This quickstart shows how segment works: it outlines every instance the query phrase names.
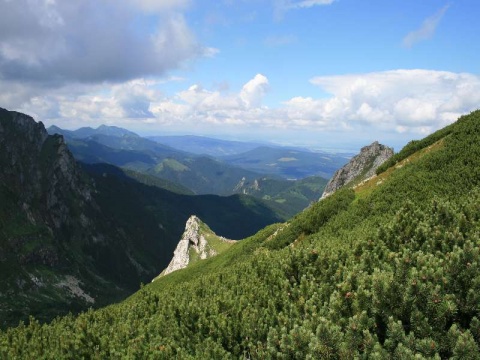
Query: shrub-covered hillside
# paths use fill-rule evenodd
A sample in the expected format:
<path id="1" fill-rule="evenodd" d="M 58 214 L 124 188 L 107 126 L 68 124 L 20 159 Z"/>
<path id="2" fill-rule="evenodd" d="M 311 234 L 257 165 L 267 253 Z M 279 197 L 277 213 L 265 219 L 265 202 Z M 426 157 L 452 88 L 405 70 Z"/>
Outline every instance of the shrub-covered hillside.
<path id="1" fill-rule="evenodd" d="M 169 275 L 147 286 L 123 303 L 73 317 L 60 318 L 48 325 L 40 325 L 32 318 L 30 323 L 0 333 L 0 358 L 94 359 L 115 358 L 188 359 L 247 358 L 264 359 L 351 359 L 355 358 L 384 359 L 437 358 L 477 359 L 480 348 L 480 110 L 461 118 L 442 136 L 434 134 L 390 169 L 375 181 L 351 190 L 341 190 L 299 214 L 288 223 L 273 225 L 235 245 L 223 254 Z"/>

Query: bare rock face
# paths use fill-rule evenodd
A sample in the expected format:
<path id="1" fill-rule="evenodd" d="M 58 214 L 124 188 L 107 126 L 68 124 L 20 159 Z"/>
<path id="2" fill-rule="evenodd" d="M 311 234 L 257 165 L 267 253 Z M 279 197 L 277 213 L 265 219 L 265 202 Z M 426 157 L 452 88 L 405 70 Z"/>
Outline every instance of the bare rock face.
<path id="1" fill-rule="evenodd" d="M 19 203 L 32 224 L 39 223 L 45 223 L 52 228 L 59 229 L 62 225 L 75 221 L 75 217 L 65 200 L 76 194 L 78 203 L 87 203 L 91 201 L 91 190 L 89 184 L 82 180 L 79 167 L 69 151 L 62 137 L 58 135 L 49 136 L 42 123 L 34 121 L 30 116 L 23 114 L 0 109 L 0 140 L 2 151 L 0 155 L 0 164 L 2 164 L 2 171 L 0 175 L 0 183 L 20 194 Z M 37 211 L 32 210 L 37 207 Z"/>
<path id="2" fill-rule="evenodd" d="M 337 171 L 328 183 L 322 195 L 322 199 L 332 194 L 340 188 L 352 182 L 358 182 L 371 177 L 375 174 L 376 169 L 394 154 L 393 149 L 375 141 L 371 145 L 363 147 L 360 153 L 354 157 L 343 167 Z"/>
<path id="3" fill-rule="evenodd" d="M 173 258 L 166 269 L 162 272 L 162 276 L 166 275 L 174 271 L 187 267 L 191 260 L 192 251 L 196 254 L 195 256 L 200 259 L 205 259 L 216 255 L 218 253 L 209 245 L 205 236 L 201 230 L 201 220 L 193 214 L 188 220 L 186 224 L 184 233 L 175 250 Z M 228 242 L 232 240 L 222 239 L 222 240 Z"/>

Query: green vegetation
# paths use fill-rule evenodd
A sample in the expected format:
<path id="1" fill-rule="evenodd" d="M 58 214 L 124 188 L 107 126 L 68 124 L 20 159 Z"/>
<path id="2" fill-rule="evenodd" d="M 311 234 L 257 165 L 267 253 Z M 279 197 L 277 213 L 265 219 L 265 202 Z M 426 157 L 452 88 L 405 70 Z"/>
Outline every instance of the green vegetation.
<path id="1" fill-rule="evenodd" d="M 328 181 L 322 177 L 314 176 L 294 181 L 266 178 L 255 180 L 252 184 L 251 181 L 238 190 L 254 197 L 265 200 L 271 207 L 275 209 L 286 218 L 290 218 L 301 211 L 320 198 Z"/>
<path id="2" fill-rule="evenodd" d="M 455 125 L 452 124 L 432 134 L 421 140 L 413 140 L 408 143 L 401 151 L 393 156 L 389 159 L 376 170 L 377 175 L 380 174 L 418 151 L 426 148 L 432 145 L 436 142 L 444 138 L 451 133 Z"/>
<path id="3" fill-rule="evenodd" d="M 348 157 L 337 154 L 311 152 L 301 149 L 278 148 L 272 147 L 262 146 L 243 153 L 226 156 L 220 158 L 230 164 L 236 166 L 262 174 L 266 174 L 279 176 L 285 179 L 301 179 L 311 176 L 320 176 L 326 178 L 330 178 L 336 170 L 344 165 L 348 162 Z"/>
<path id="4" fill-rule="evenodd" d="M 273 225 L 236 244 L 219 256 L 196 263 L 186 269 L 175 272 L 145 287 L 126 301 L 103 309 L 58 319 L 47 325 L 41 325 L 32 318 L 29 323 L 0 333 L 0 358 L 75 359 L 79 358 L 226 359 L 232 358 L 279 359 L 448 359 L 478 359 L 480 347 L 480 110 L 461 118 L 442 137 L 437 133 L 417 148 L 422 154 L 382 178 L 382 182 L 363 191 L 343 190 L 312 206 L 285 224 Z M 442 145 L 424 151 L 442 138 Z M 401 160 L 415 156 L 413 152 Z"/>
<path id="5" fill-rule="evenodd" d="M 215 234 L 208 226 L 208 225 L 202 222 L 200 225 L 200 231 L 205 237 L 210 248 L 214 250 L 218 254 L 222 253 L 231 247 L 235 243 L 232 241 L 230 241 Z"/>
<path id="6" fill-rule="evenodd" d="M 189 168 L 183 164 L 174 159 L 165 159 L 154 167 L 154 172 L 159 173 L 165 169 L 167 168 L 172 170 L 175 171 L 181 172 L 189 170 Z"/>

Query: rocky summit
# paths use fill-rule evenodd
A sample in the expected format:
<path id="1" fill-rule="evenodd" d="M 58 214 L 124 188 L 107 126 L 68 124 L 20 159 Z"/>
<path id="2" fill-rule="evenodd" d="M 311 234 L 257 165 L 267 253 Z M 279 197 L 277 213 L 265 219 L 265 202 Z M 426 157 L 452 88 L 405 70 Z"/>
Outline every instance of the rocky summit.
<path id="1" fill-rule="evenodd" d="M 354 185 L 375 175 L 375 170 L 394 154 L 393 149 L 375 141 L 371 145 L 363 147 L 358 155 L 354 156 L 347 164 L 335 172 L 334 176 L 329 181 L 322 195 L 322 199 L 332 194 L 340 188 L 348 184 Z"/>
<path id="2" fill-rule="evenodd" d="M 215 246 L 220 244 L 227 245 L 235 243 L 235 241 L 226 239 L 218 236 L 204 223 L 196 216 L 192 215 L 188 220 L 185 227 L 185 230 L 174 252 L 174 256 L 166 269 L 160 274 L 163 276 L 180 269 L 186 268 L 191 263 L 197 260 L 202 260 L 216 255 L 226 246 Z"/>

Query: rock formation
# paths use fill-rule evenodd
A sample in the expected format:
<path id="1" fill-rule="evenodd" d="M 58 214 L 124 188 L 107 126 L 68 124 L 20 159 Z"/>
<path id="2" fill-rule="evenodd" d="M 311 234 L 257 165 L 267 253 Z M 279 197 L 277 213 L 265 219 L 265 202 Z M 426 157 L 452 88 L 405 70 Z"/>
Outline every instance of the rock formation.
<path id="1" fill-rule="evenodd" d="M 322 195 L 322 199 L 332 194 L 340 188 L 348 184 L 354 184 L 371 177 L 375 175 L 376 169 L 394 154 L 393 149 L 375 141 L 371 145 L 363 147 L 358 155 L 354 157 L 343 167 L 335 172 L 334 176 L 329 181 Z"/>
<path id="2" fill-rule="evenodd" d="M 193 258 L 200 259 L 205 259 L 217 255 L 217 251 L 208 243 L 206 236 L 207 236 L 206 232 L 209 232 L 221 241 L 233 243 L 234 241 L 226 239 L 222 237 L 218 237 L 204 224 L 201 221 L 197 216 L 193 215 L 188 220 L 185 227 L 185 230 L 174 252 L 174 256 L 166 269 L 160 274 L 163 276 L 180 269 L 187 267 Z M 202 224 L 206 229 L 206 231 L 202 231 Z"/>

